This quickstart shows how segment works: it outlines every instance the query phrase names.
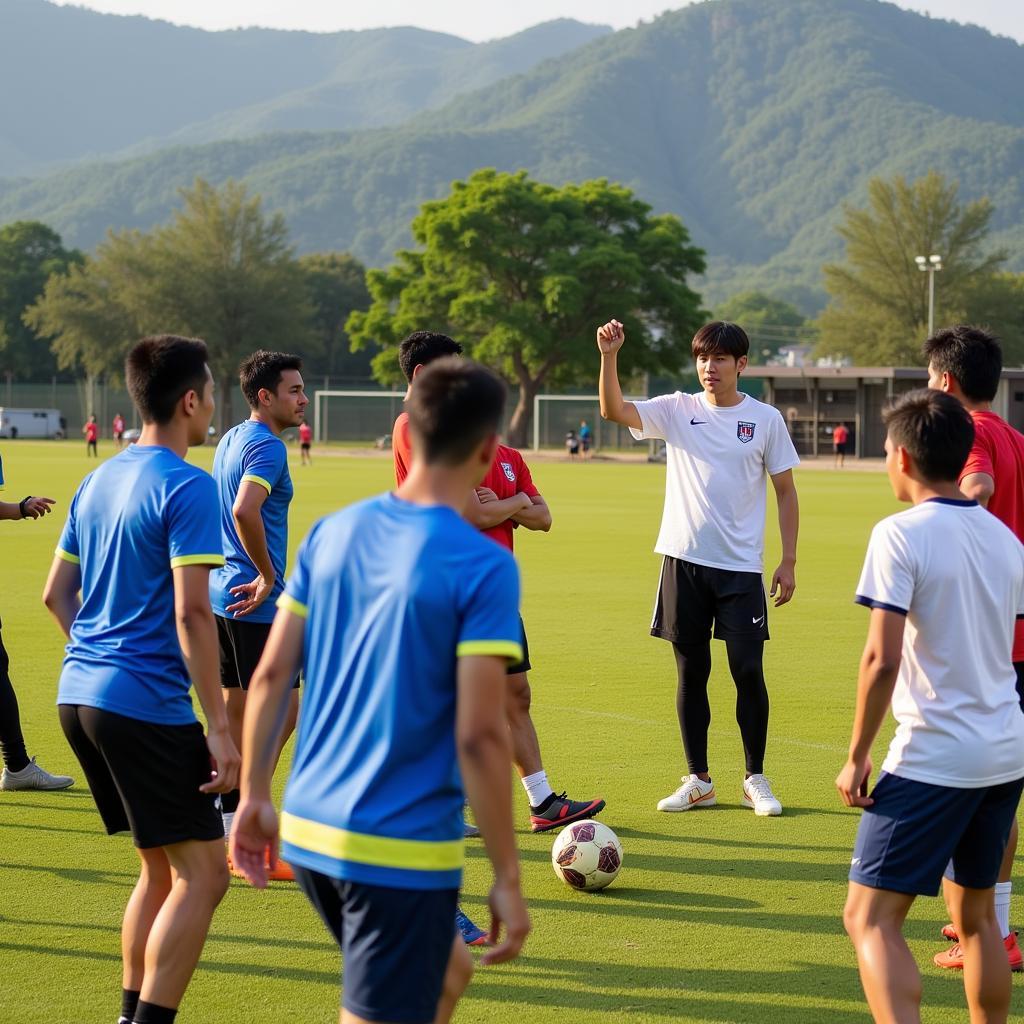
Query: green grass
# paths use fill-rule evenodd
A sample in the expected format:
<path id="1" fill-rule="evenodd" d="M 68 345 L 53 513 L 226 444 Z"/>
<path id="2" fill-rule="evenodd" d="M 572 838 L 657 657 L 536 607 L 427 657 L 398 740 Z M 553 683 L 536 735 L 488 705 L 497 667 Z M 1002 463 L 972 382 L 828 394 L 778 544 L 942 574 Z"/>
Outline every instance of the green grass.
<path id="1" fill-rule="evenodd" d="M 520 830 L 525 885 L 535 928 L 516 964 L 479 970 L 456 1018 L 461 1022 L 645 1021 L 851 1024 L 867 1020 L 852 951 L 839 922 L 857 815 L 842 808 L 831 785 L 845 752 L 866 615 L 850 602 L 871 525 L 896 507 L 882 474 L 809 471 L 798 474 L 803 519 L 795 603 L 772 614 L 766 668 L 773 702 L 768 769 L 787 810 L 779 819 L 758 819 L 739 805 L 742 753 L 733 715 L 733 689 L 716 642 L 711 749 L 720 807 L 685 815 L 657 814 L 654 803 L 675 787 L 684 769 L 674 713 L 674 667 L 667 645 L 646 635 L 659 562 L 651 552 L 661 511 L 664 469 L 647 465 L 538 463 L 534 475 L 553 508 L 556 525 L 549 536 L 517 534 L 533 662 L 534 714 L 552 783 L 582 797 L 602 792 L 609 804 L 601 819 L 618 831 L 625 850 L 624 870 L 612 888 L 593 896 L 572 892 L 557 881 L 549 865 L 550 839 Z M 129 840 L 104 836 L 85 787 L 58 794 L 0 794 L 0 1020 L 12 1024 L 114 1020 L 119 990 L 119 921 L 136 872 Z M 282 1021 L 336 1021 L 339 957 L 298 889 L 280 884 L 261 894 L 236 881 L 217 914 L 199 969 L 183 1003 L 182 1021 L 272 1024 Z M 60 637 L 37 600 L 69 499 L 87 466 L 79 444 L 17 442 L 3 447 L 8 500 L 39 492 L 59 499 L 58 513 L 43 523 L 0 523 L 3 568 L 0 610 L 31 753 L 50 769 L 80 774 L 61 736 L 53 704 L 61 655 Z M 389 460 L 330 456 L 306 470 L 294 463 L 293 546 L 321 514 L 390 485 Z M 960 979 L 930 966 L 944 912 L 940 900 L 920 900 L 906 930 L 923 972 L 927 1023 L 966 1019 Z M 480 919 L 489 876 L 481 846 L 470 844 L 463 902 Z M 1024 984 L 1015 978 L 1014 1011 L 1024 1014 Z M 769 562 L 777 554 L 776 529 L 769 523 Z M 519 822 L 525 819 L 524 795 L 516 790 Z"/>

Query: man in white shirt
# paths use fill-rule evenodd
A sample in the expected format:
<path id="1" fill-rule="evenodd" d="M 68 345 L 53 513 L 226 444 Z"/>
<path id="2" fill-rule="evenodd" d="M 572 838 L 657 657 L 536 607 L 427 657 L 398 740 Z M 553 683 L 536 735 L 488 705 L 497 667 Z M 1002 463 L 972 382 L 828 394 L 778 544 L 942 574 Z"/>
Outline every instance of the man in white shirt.
<path id="1" fill-rule="evenodd" d="M 835 783 L 846 805 L 864 808 L 853 853 L 844 922 L 856 948 L 863 987 L 876 1022 L 918 1021 L 922 987 L 915 961 L 902 936 L 902 924 L 917 895 L 937 895 L 941 882 L 964 955 L 964 981 L 971 1021 L 1001 1024 L 1007 1020 L 1011 995 L 1010 970 L 993 903 L 993 890 L 1024 781 L 1024 731 L 1011 656 L 1015 619 L 1024 612 L 1024 547 L 1009 528 L 959 491 L 958 478 L 974 441 L 974 426 L 967 410 L 949 394 L 925 390 L 909 393 L 886 413 L 886 465 L 895 496 L 914 506 L 878 523 L 872 534 L 855 600 L 871 609 L 868 637 L 860 666 L 855 717 L 849 756 Z M 875 789 L 867 796 L 871 748 L 890 705 L 898 726 Z"/>
<path id="2" fill-rule="evenodd" d="M 660 811 L 684 811 L 712 806 L 718 800 L 708 766 L 707 739 L 711 716 L 707 690 L 711 667 L 711 636 L 725 641 L 729 665 L 737 690 L 736 715 L 745 751 L 746 773 L 742 786 L 743 802 L 761 816 L 778 815 L 783 810 L 763 772 L 770 704 L 763 672 L 763 644 L 769 637 L 763 579 L 763 540 L 766 512 L 766 476 L 776 491 L 783 556 L 772 578 L 770 593 L 777 607 L 791 600 L 795 586 L 798 503 L 792 470 L 800 462 L 779 411 L 738 391 L 738 377 L 747 364 L 748 338 L 739 325 L 718 321 L 703 326 L 693 338 L 692 348 L 702 392 L 692 395 L 677 393 L 635 403 L 623 400 L 616 359 L 626 337 L 622 323 L 612 320 L 596 332 L 601 359 L 600 396 L 602 418 L 628 426 L 636 439 L 664 439 L 667 447 L 666 495 L 662 524 L 656 549 L 664 558 L 651 634 L 672 642 L 678 669 L 677 713 L 689 770 L 678 789 L 657 804 Z"/>

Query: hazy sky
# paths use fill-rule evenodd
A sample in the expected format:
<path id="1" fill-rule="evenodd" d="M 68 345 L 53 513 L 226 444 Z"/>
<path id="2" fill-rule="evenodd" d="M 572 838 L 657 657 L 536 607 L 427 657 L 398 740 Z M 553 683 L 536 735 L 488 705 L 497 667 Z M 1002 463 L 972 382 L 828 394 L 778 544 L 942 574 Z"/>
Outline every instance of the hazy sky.
<path id="1" fill-rule="evenodd" d="M 518 0 L 514 3 L 472 0 L 375 0 L 371 3 L 358 3 L 350 0 L 156 0 L 75 0 L 75 4 L 110 13 L 136 14 L 209 29 L 251 26 L 328 31 L 398 25 L 411 25 L 446 32 L 477 41 L 505 36 L 543 21 L 563 16 L 620 28 L 635 25 L 639 19 L 648 20 L 665 10 L 687 5 L 684 0 Z M 996 33 L 1024 42 L 1024 1 L 1011 0 L 898 0 L 898 6 L 929 13 L 933 16 L 980 25 Z M 55 0 L 62 5 L 71 0 Z"/>

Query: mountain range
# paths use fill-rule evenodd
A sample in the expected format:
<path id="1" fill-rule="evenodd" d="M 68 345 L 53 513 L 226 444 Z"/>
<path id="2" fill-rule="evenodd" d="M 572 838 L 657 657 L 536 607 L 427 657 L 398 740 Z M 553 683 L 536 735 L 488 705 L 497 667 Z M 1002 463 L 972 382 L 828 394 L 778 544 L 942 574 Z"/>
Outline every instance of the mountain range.
<path id="1" fill-rule="evenodd" d="M 319 35 L 254 31 L 210 33 L 53 7 L 38 0 L 7 0 L 16 12 L 52 20 L 51 34 L 61 37 L 61 17 L 88 18 L 94 52 L 108 56 L 103 73 L 90 74 L 88 53 L 73 64 L 86 104 L 112 123 L 102 130 L 78 120 L 79 134 L 56 130 L 55 97 L 19 109 L 0 129 L 0 169 L 22 161 L 77 161 L 73 166 L 0 181 L 0 221 L 29 216 L 51 223 L 72 244 L 91 248 L 109 227 L 147 227 L 168 217 L 179 188 L 201 175 L 214 182 L 240 177 L 286 216 L 298 250 L 350 249 L 371 265 L 385 265 L 396 247 L 409 243 L 408 223 L 422 200 L 444 195 L 452 181 L 481 166 L 526 170 L 553 183 L 601 176 L 626 183 L 657 210 L 678 213 L 708 254 L 709 271 L 700 286 L 710 302 L 745 288 L 761 287 L 813 311 L 822 304 L 820 264 L 842 252 L 835 228 L 845 204 L 862 202 L 871 176 L 920 175 L 934 168 L 959 182 L 963 201 L 988 195 L 996 206 L 991 243 L 1011 249 L 1014 269 L 1024 269 L 1024 46 L 986 31 L 916 15 L 879 0 L 709 0 L 620 32 L 557 21 L 506 40 L 477 45 L 417 29 Z M 116 68 L 117 36 L 132 27 L 153 40 L 174 37 L 182 53 L 149 82 L 152 119 L 121 95 L 144 60 L 141 49 Z M 0 88 L 4 83 L 9 14 L 5 5 L 0 47 Z M 102 161 L 82 160 L 86 152 L 106 154 Z M 204 45 L 217 73 L 201 62 Z M 341 65 L 361 61 L 363 75 Z M 179 59 L 198 66 L 175 70 Z"/>

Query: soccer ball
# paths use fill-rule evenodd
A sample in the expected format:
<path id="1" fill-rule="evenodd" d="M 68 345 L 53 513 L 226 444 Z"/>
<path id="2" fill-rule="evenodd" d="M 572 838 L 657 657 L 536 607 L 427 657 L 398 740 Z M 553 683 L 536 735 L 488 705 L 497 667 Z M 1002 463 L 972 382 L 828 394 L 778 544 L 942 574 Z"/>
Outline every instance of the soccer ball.
<path id="1" fill-rule="evenodd" d="M 556 875 L 571 888 L 587 891 L 596 891 L 609 885 L 616 877 L 621 869 L 623 854 L 621 844 L 614 832 L 607 826 L 597 821 L 587 820 L 569 825 L 559 833 L 552 847 L 552 864 Z"/>

